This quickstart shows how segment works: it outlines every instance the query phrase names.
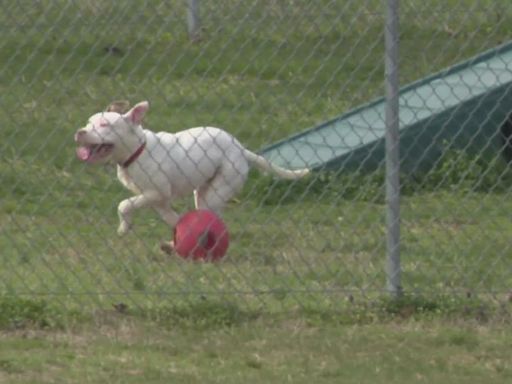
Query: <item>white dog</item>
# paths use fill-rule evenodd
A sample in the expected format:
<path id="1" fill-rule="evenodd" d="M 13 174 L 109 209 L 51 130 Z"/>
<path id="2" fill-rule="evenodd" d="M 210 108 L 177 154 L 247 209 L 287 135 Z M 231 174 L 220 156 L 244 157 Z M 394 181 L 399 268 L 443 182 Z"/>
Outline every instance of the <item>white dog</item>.
<path id="1" fill-rule="evenodd" d="M 171 201 L 193 193 L 196 209 L 209 209 L 219 212 L 234 195 L 240 191 L 247 177 L 250 163 L 283 179 L 297 179 L 309 174 L 309 169 L 292 170 L 284 169 L 272 164 L 264 158 L 246 149 L 230 134 L 220 129 L 212 127 L 201 127 L 188 129 L 174 134 L 163 132 L 155 133 L 145 129 L 140 125 L 149 107 L 148 102 L 144 101 L 137 104 L 124 114 L 128 106 L 121 103 L 114 103 L 104 112 L 97 113 L 90 117 L 85 127 L 78 130 L 75 135 L 75 140 L 78 144 L 77 155 L 79 159 L 88 163 L 103 163 L 113 159 L 117 164 L 117 175 L 122 184 L 136 195 L 122 201 L 118 207 L 120 223 L 118 230 L 119 235 L 124 235 L 131 227 L 133 210 L 145 207 L 153 207 L 170 227 L 176 226 L 179 216 L 171 207 Z"/>

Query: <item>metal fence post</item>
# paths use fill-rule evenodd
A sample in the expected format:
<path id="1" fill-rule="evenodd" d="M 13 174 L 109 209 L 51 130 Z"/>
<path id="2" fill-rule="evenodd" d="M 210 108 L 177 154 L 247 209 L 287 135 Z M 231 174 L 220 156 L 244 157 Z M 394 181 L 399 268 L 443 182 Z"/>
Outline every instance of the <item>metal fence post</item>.
<path id="1" fill-rule="evenodd" d="M 402 294 L 400 256 L 400 188 L 399 171 L 400 167 L 399 160 L 399 92 L 398 64 L 399 38 L 399 0 L 387 0 L 385 28 L 385 85 L 386 107 L 385 113 L 386 133 L 385 137 L 386 149 L 386 199 L 387 211 L 386 216 L 387 238 L 387 289 L 394 297 L 398 297 Z"/>
<path id="2" fill-rule="evenodd" d="M 199 6 L 199 0 L 188 0 L 187 11 L 187 16 L 188 32 L 190 40 L 195 41 L 200 40 L 200 29 Z"/>

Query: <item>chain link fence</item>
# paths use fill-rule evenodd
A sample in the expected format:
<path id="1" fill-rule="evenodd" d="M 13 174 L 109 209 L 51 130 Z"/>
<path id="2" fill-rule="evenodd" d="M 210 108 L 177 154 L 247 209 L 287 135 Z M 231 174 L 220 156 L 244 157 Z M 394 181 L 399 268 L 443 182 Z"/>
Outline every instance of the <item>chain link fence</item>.
<path id="1" fill-rule="evenodd" d="M 398 36 L 389 35 L 388 48 L 399 40 L 399 60 L 387 68 L 397 76 L 385 76 L 386 2 L 377 0 L 135 1 L 131 2 L 43 0 L 3 2 L 1 15 L 0 126 L 2 134 L 0 172 L 0 294 L 48 298 L 69 307 L 100 308 L 114 303 L 138 307 L 216 300 L 273 311 L 298 307 L 327 309 L 386 295 L 386 280 L 392 277 L 388 289 L 432 297 L 439 295 L 479 295 L 505 301 L 512 285 L 510 170 L 512 67 L 508 46 L 512 35 L 512 6 L 509 1 L 403 1 L 397 15 Z M 117 236 L 119 202 L 133 195 L 117 181 L 115 164 L 89 165 L 76 159 L 74 135 L 96 112 L 102 112 L 113 100 L 150 101 L 143 123 L 146 130 L 176 132 L 192 127 L 213 126 L 227 130 L 247 148 L 261 153 L 280 140 L 292 142 L 291 137 L 330 121 L 333 127 L 347 116 L 362 118 L 363 124 L 354 124 L 307 147 L 333 153 L 343 146 L 348 154 L 343 163 L 315 163 L 313 174 L 299 180 L 281 180 L 252 169 L 242 191 L 230 200 L 223 214 L 232 241 L 226 257 L 219 263 L 196 263 L 162 253 L 159 243 L 172 239 L 172 230 L 152 208 L 135 212 L 133 230 L 123 237 Z M 387 168 L 400 184 L 400 191 L 386 183 L 384 140 L 386 123 L 400 130 L 400 156 Z M 293 158 L 271 157 L 278 165 L 292 167 L 296 160 L 310 167 L 308 154 L 294 145 Z M 194 207 L 192 195 L 172 203 L 181 215 Z M 402 85 L 414 84 L 397 93 L 397 84 L 389 84 L 393 77 Z M 394 101 L 399 110 L 379 109 Z M 388 104 L 383 98 L 388 83 Z"/>

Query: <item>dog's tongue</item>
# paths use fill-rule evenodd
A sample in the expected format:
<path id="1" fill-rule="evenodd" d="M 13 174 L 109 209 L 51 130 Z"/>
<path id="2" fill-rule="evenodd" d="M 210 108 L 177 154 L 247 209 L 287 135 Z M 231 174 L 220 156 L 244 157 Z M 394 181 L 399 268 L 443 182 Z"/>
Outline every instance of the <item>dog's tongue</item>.
<path id="1" fill-rule="evenodd" d="M 91 154 L 91 152 L 90 148 L 86 147 L 78 147 L 76 150 L 76 154 L 79 160 L 80 159 L 82 161 L 86 161 L 90 158 Z"/>

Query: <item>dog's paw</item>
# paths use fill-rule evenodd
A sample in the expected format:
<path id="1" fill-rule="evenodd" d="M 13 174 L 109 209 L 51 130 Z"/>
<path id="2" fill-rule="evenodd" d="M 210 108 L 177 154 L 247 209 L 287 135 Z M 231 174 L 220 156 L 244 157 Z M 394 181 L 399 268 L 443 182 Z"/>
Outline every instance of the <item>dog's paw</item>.
<path id="1" fill-rule="evenodd" d="M 168 242 L 163 242 L 160 244 L 160 248 L 161 250 L 169 255 L 173 255 L 174 253 L 174 242 L 172 241 Z"/>
<path id="2" fill-rule="evenodd" d="M 122 222 L 119 226 L 117 232 L 119 236 L 123 236 L 127 234 L 130 230 L 131 229 L 131 225 L 130 224 L 126 222 Z"/>

